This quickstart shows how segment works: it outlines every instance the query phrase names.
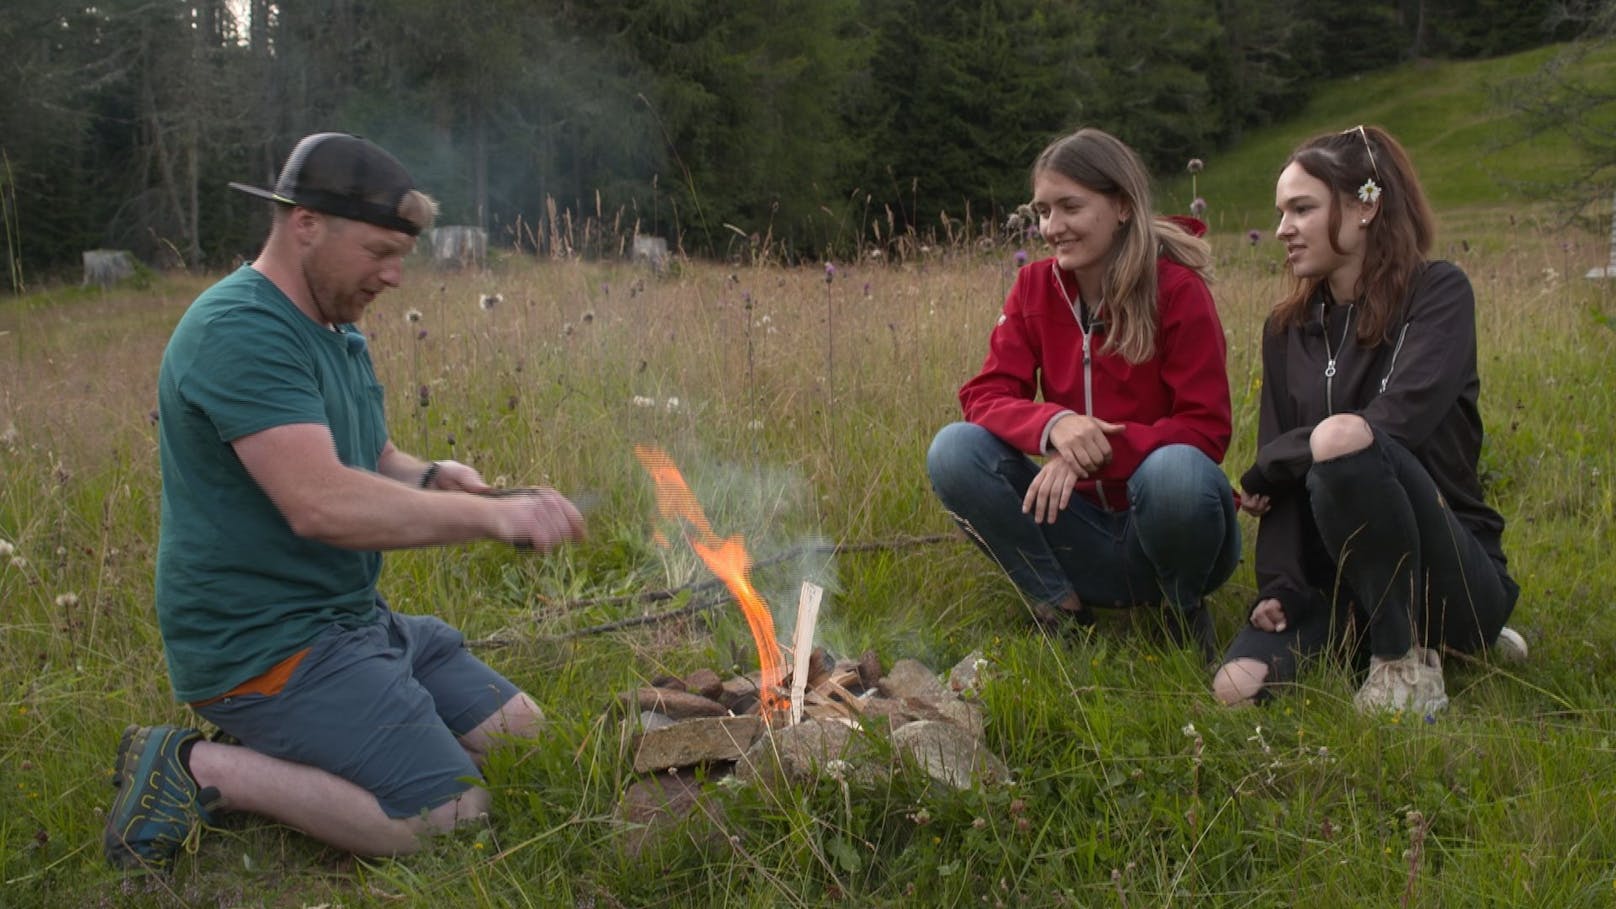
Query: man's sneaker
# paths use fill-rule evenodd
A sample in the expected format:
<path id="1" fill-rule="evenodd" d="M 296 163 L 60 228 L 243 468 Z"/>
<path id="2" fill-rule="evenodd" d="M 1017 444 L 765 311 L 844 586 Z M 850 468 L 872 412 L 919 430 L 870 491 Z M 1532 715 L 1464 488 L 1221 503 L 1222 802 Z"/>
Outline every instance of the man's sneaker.
<path id="1" fill-rule="evenodd" d="M 1504 626 L 1490 649 L 1490 655 L 1494 662 L 1506 664 L 1516 664 L 1525 662 L 1528 657 L 1528 646 L 1523 636 L 1512 628 Z"/>
<path id="2" fill-rule="evenodd" d="M 179 758 L 184 743 L 204 740 L 199 730 L 166 726 L 140 727 L 131 725 L 124 731 L 116 757 L 112 783 L 119 790 L 108 815 L 103 842 L 106 857 L 113 866 L 127 870 L 168 868 L 180 848 L 197 837 L 202 826 L 213 823 L 210 809 L 220 799 L 217 788 L 200 789 Z"/>
<path id="3" fill-rule="evenodd" d="M 1436 650 L 1415 646 L 1403 657 L 1386 659 L 1371 656 L 1369 674 L 1355 697 L 1356 707 L 1363 713 L 1404 711 L 1419 716 L 1429 716 L 1448 706 L 1440 658 Z"/>

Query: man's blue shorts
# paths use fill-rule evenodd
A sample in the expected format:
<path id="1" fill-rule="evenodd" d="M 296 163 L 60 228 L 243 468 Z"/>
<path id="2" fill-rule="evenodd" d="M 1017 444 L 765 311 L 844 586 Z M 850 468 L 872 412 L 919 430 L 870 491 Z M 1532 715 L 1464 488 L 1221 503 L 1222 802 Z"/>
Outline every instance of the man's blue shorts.
<path id="1" fill-rule="evenodd" d="M 458 738 L 470 732 L 520 692 L 517 687 L 466 650 L 462 633 L 435 617 L 396 614 L 379 602 L 380 618 L 374 623 L 356 628 L 333 627 L 316 639 L 279 694 L 239 694 L 195 709 L 199 714 L 256 752 L 325 770 L 372 792 L 389 818 L 411 817 L 447 802 L 480 782 L 480 773 Z"/>

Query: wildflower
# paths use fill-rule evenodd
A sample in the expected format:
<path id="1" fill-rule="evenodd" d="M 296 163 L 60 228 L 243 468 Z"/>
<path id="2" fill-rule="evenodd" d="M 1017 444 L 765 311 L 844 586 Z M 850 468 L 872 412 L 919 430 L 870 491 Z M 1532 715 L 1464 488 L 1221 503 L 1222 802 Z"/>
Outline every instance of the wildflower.
<path id="1" fill-rule="evenodd" d="M 871 296 L 871 286 L 870 282 L 866 281 L 863 286 L 863 295 L 867 298 Z"/>
<path id="2" fill-rule="evenodd" d="M 589 324 L 593 322 L 595 317 L 593 310 L 586 310 L 581 317 L 581 321 L 585 324 Z"/>
<path id="3" fill-rule="evenodd" d="M 1199 174 L 1204 168 L 1204 162 L 1198 158 L 1191 158 L 1187 165 L 1187 171 L 1192 174 Z"/>
<path id="4" fill-rule="evenodd" d="M 825 265 L 825 280 L 827 284 L 833 281 L 836 275 L 836 267 L 831 263 L 827 262 Z"/>
<path id="5" fill-rule="evenodd" d="M 417 389 L 419 406 L 424 408 L 429 406 L 431 402 L 431 392 L 430 387 L 426 384 L 421 384 Z"/>
<path id="6" fill-rule="evenodd" d="M 70 609 L 78 605 L 79 599 L 75 592 L 66 592 L 55 597 L 55 603 L 57 607 L 65 609 Z"/>
<path id="7" fill-rule="evenodd" d="M 680 408 L 681 404 L 679 397 L 668 397 L 665 402 L 665 409 L 669 412 L 675 412 Z"/>
<path id="8" fill-rule="evenodd" d="M 1024 249 L 1017 249 L 1014 254 L 1014 260 L 1017 267 L 1023 266 L 1027 263 L 1029 256 L 1028 252 Z"/>
<path id="9" fill-rule="evenodd" d="M 1372 204 L 1378 201 L 1382 191 L 1373 178 L 1368 178 L 1364 183 L 1357 191 L 1358 197 L 1363 204 Z"/>
<path id="10" fill-rule="evenodd" d="M 646 408 L 654 407 L 656 403 L 655 400 L 649 397 L 636 395 L 631 400 L 632 405 L 637 407 Z"/>
<path id="11" fill-rule="evenodd" d="M 747 425 L 747 429 L 754 431 L 761 431 L 764 427 L 763 421 L 759 420 L 752 420 Z"/>
<path id="12" fill-rule="evenodd" d="M 570 322 L 565 322 L 562 327 L 561 332 L 563 336 L 571 336 L 574 331 L 574 325 Z"/>
<path id="13" fill-rule="evenodd" d="M 1207 202 L 1203 197 L 1197 196 L 1192 201 L 1190 205 L 1190 212 L 1194 217 L 1199 218 L 1203 216 L 1207 208 Z"/>
<path id="14" fill-rule="evenodd" d="M 416 337 L 417 341 L 424 340 L 428 334 L 427 330 L 423 328 L 418 331 Z"/>
<path id="15" fill-rule="evenodd" d="M 497 305 L 503 302 L 503 295 L 499 293 L 481 295 L 479 302 L 480 307 L 485 311 L 491 310 Z"/>
<path id="16" fill-rule="evenodd" d="M 411 308 L 405 314 L 405 318 L 408 323 L 417 323 L 421 321 L 423 316 L 420 310 Z"/>
<path id="17" fill-rule="evenodd" d="M 1192 722 L 1182 727 L 1181 732 L 1187 737 L 1193 737 L 1198 734 L 1196 729 Z"/>
<path id="18" fill-rule="evenodd" d="M 26 568 L 28 564 L 27 560 L 21 556 L 13 556 L 10 560 L 11 567 L 18 570 L 22 570 Z"/>
<path id="19" fill-rule="evenodd" d="M 1248 230 L 1247 238 L 1250 245 L 1255 247 L 1261 241 L 1262 235 L 1257 229 Z"/>
<path id="20" fill-rule="evenodd" d="M 10 542 L 0 538 L 0 559 L 8 558 L 15 553 L 15 546 Z"/>

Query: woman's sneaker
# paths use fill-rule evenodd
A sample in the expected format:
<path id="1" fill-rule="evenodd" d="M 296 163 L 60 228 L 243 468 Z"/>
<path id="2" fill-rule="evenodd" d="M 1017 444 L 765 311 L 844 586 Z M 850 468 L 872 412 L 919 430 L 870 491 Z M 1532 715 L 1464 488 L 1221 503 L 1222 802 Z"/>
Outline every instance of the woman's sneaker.
<path id="1" fill-rule="evenodd" d="M 1508 626 L 1504 626 L 1490 649 L 1490 655 L 1494 662 L 1505 664 L 1516 664 L 1526 662 L 1529 652 L 1527 643 L 1522 635 Z"/>
<path id="2" fill-rule="evenodd" d="M 103 841 L 106 858 L 115 868 L 167 870 L 180 848 L 195 839 L 202 826 L 213 823 L 210 810 L 220 797 L 217 788 L 200 789 L 179 756 L 186 742 L 204 740 L 199 730 L 166 726 L 140 727 L 131 725 L 124 731 L 116 756 L 112 783 L 119 790 L 108 814 Z"/>
<path id="3" fill-rule="evenodd" d="M 1448 705 L 1440 657 L 1435 650 L 1414 646 L 1405 656 L 1388 659 L 1371 656 L 1369 674 L 1353 700 L 1360 712 L 1405 712 L 1420 716 L 1430 716 Z"/>

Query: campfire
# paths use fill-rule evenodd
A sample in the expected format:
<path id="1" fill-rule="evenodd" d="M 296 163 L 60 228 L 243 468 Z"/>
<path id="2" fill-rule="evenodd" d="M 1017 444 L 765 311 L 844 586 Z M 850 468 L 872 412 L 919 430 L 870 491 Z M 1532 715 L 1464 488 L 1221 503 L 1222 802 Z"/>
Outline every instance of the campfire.
<path id="1" fill-rule="evenodd" d="M 1009 777 L 1005 765 L 982 744 L 984 720 L 975 698 L 984 664 L 977 653 L 964 658 L 943 680 L 918 661 L 901 658 L 885 671 L 878 653 L 866 650 L 857 660 L 837 657 L 814 641 L 823 589 L 805 580 L 799 599 L 788 673 L 769 606 L 750 581 L 752 559 L 739 535 L 720 539 L 673 461 L 659 448 L 636 446 L 636 455 L 654 481 L 660 513 L 675 523 L 698 557 L 725 584 L 743 613 L 759 652 L 758 670 L 726 678 L 707 668 L 679 677 L 663 676 L 617 699 L 625 712 L 624 747 L 640 777 L 624 796 L 619 815 L 635 824 L 634 852 L 671 821 L 690 816 L 704 798 L 699 781 L 730 775 L 767 785 L 778 781 L 811 782 L 824 772 L 871 781 L 899 769 L 906 755 L 935 779 L 960 788 Z M 886 736 L 890 748 L 870 749 L 867 735 Z"/>

